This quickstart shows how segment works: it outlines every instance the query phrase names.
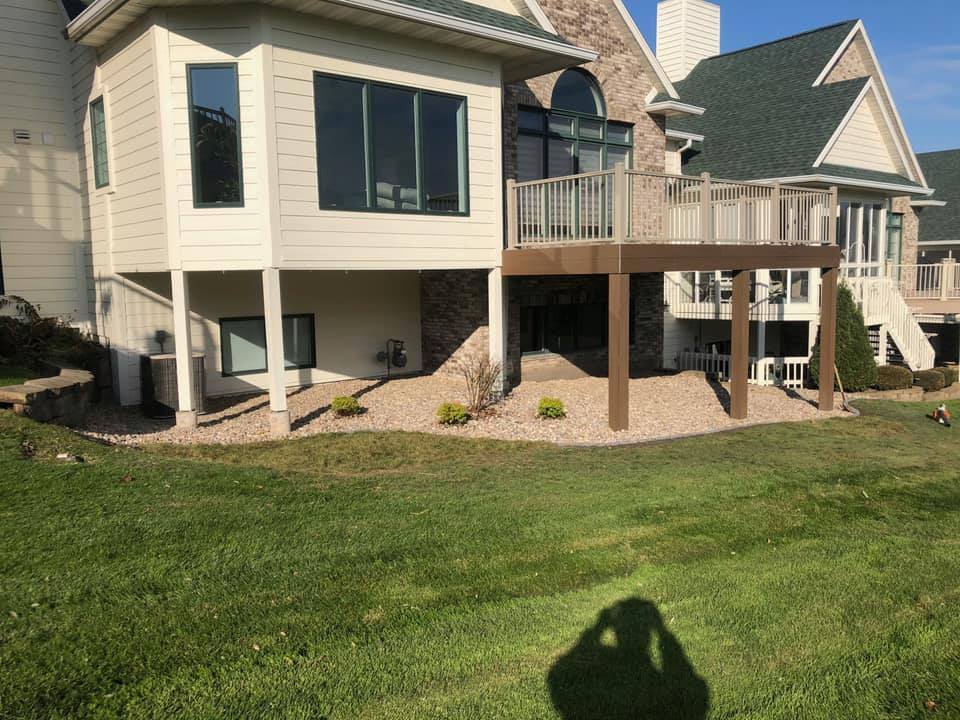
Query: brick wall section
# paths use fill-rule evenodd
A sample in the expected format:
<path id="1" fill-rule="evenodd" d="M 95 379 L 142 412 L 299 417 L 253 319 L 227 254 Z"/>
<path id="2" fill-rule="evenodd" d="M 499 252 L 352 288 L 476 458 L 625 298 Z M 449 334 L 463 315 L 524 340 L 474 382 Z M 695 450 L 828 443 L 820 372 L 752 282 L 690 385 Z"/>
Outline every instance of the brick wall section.
<path id="1" fill-rule="evenodd" d="M 454 375 L 459 375 L 464 361 L 472 357 L 489 353 L 487 270 L 457 270 L 453 271 L 422 271 L 421 276 L 421 327 L 422 361 L 424 372 Z"/>
<path id="2" fill-rule="evenodd" d="M 654 87 L 640 60 L 640 50 L 611 0 L 540 0 L 540 5 L 560 35 L 577 45 L 595 50 L 600 56 L 597 61 L 581 66 L 597 78 L 606 101 L 608 118 L 616 121 L 634 123 L 634 168 L 662 173 L 664 167 L 665 151 L 664 118 L 650 116 L 645 110 L 647 96 Z M 538 77 L 519 84 L 508 85 L 505 89 L 504 104 L 504 167 L 507 178 L 516 178 L 516 129 L 518 104 L 549 108 L 554 85 L 560 72 Z"/>
<path id="3" fill-rule="evenodd" d="M 828 84 L 852 79 L 865 77 L 871 74 L 871 64 L 867 59 L 867 48 L 859 35 L 849 46 L 827 77 L 824 83 Z"/>
<path id="4" fill-rule="evenodd" d="M 920 218 L 916 210 L 910 206 L 910 197 L 905 197 L 893 198 L 892 212 L 903 214 L 903 243 L 901 264 L 917 264 L 918 252 L 919 228 Z"/>

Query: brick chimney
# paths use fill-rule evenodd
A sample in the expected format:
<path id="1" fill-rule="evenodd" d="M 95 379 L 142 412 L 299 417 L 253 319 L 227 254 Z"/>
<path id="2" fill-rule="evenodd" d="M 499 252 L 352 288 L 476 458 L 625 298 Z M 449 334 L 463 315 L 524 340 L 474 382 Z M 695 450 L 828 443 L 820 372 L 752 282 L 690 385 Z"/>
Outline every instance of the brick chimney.
<path id="1" fill-rule="evenodd" d="M 720 6 L 705 0 L 662 0 L 658 4 L 656 55 L 671 81 L 675 82 L 684 79 L 700 60 L 720 53 Z"/>

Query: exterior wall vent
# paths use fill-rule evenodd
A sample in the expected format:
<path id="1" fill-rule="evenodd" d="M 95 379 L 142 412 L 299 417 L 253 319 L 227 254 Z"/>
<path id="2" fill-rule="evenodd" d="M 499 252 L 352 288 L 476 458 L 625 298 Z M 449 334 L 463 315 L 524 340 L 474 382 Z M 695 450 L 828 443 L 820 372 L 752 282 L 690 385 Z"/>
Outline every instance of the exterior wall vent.
<path id="1" fill-rule="evenodd" d="M 14 136 L 14 140 L 15 144 L 31 144 L 31 134 L 29 130 L 21 129 L 13 129 Z"/>

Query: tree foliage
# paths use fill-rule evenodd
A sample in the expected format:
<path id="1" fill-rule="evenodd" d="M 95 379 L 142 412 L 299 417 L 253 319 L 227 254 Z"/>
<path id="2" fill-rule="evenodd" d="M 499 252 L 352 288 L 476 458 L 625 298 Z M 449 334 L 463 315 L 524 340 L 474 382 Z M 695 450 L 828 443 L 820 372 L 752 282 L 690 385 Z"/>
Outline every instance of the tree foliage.
<path id="1" fill-rule="evenodd" d="M 838 288 L 837 305 L 836 355 L 836 364 L 839 374 L 839 379 L 845 390 L 855 392 L 865 390 L 877 383 L 877 368 L 873 349 L 870 343 L 862 312 L 857 304 L 849 287 L 842 283 Z M 810 363 L 810 377 L 814 385 L 819 386 L 821 337 L 819 332 Z"/>

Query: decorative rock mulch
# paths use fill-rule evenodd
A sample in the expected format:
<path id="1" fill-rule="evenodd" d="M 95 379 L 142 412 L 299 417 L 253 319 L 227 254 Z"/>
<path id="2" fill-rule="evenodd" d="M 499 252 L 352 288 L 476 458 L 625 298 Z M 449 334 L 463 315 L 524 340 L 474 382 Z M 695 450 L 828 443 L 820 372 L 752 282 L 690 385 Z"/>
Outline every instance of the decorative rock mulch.
<path id="1" fill-rule="evenodd" d="M 726 410 L 729 400 L 726 386 L 706 380 L 701 374 L 683 374 L 637 379 L 630 381 L 631 403 L 630 430 L 613 433 L 607 426 L 607 382 L 603 377 L 523 383 L 489 413 L 463 427 L 447 428 L 436 423 L 436 409 L 443 401 L 462 401 L 465 393 L 462 379 L 433 376 L 394 379 L 389 381 L 349 381 L 325 384 L 293 391 L 288 396 L 294 437 L 330 432 L 402 430 L 428 432 L 451 436 L 552 442 L 562 444 L 593 444 L 638 442 L 710 432 L 761 423 L 810 420 L 843 415 L 841 411 L 822 413 L 815 407 L 815 392 L 789 392 L 774 388 L 750 387 L 748 419 L 732 421 Z M 171 421 L 147 419 L 135 408 L 100 407 L 88 415 L 82 430 L 86 435 L 119 444 L 168 443 L 245 443 L 270 439 L 268 398 L 261 394 L 253 396 L 209 399 L 209 411 L 194 430 L 176 428 Z M 329 408 L 330 400 L 341 395 L 355 395 L 366 412 L 356 417 L 336 418 Z M 541 420 L 536 417 L 537 404 L 542 396 L 559 397 L 567 407 L 566 420 Z"/>

